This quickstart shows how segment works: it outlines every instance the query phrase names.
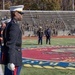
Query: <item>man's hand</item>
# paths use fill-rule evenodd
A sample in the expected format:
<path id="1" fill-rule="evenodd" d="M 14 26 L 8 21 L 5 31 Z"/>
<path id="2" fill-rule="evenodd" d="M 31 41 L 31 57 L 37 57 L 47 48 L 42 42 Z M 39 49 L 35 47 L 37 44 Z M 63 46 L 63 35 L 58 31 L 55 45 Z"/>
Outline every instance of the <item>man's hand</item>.
<path id="1" fill-rule="evenodd" d="M 7 67 L 8 65 L 8 69 L 11 69 L 9 70 L 14 71 L 15 67 L 16 66 L 12 63 L 8 63 Z"/>

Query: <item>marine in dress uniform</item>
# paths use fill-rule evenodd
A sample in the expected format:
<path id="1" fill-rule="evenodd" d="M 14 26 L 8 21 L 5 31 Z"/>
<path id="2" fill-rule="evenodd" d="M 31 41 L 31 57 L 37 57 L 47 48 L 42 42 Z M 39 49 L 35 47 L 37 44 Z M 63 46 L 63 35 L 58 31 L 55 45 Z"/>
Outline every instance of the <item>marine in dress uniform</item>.
<path id="1" fill-rule="evenodd" d="M 4 29 L 6 26 L 5 22 L 3 21 L 1 21 L 0 32 L 0 45 L 1 49 L 0 52 L 1 50 L 0 57 L 0 65 L 2 62 L 2 58 L 3 54 L 2 50 L 3 52 L 3 33 Z"/>
<path id="2" fill-rule="evenodd" d="M 20 29 L 18 21 L 21 21 L 22 19 L 22 14 L 24 14 L 23 11 L 24 6 L 23 5 L 19 5 L 17 6 L 11 6 L 10 9 L 11 16 L 11 20 L 9 23 L 8 22 L 4 32 L 3 36 L 4 42 L 4 57 L 3 62 L 4 60 L 3 65 L 4 63 L 5 67 L 4 75 L 20 75 L 20 72 L 22 64 L 22 52 L 21 48 L 22 42 L 22 36 L 21 29 Z"/>
<path id="3" fill-rule="evenodd" d="M 1 60 L 0 58 L 2 64 L 3 51 L 4 46 L 3 48 L 4 44 L 3 35 L 3 33 L 6 26 L 6 23 L 10 21 L 10 19 L 5 19 L 7 20 L 3 20 L 1 21 L 0 34 L 0 40 L 1 52 Z"/>

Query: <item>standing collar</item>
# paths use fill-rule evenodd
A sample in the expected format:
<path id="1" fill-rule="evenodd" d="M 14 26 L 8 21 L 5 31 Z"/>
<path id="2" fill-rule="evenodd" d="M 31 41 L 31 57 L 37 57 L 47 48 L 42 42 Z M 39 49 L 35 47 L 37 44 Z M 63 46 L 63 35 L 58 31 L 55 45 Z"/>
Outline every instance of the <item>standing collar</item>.
<path id="1" fill-rule="evenodd" d="M 18 23 L 18 21 L 14 18 L 11 19 L 11 20 L 16 23 Z"/>

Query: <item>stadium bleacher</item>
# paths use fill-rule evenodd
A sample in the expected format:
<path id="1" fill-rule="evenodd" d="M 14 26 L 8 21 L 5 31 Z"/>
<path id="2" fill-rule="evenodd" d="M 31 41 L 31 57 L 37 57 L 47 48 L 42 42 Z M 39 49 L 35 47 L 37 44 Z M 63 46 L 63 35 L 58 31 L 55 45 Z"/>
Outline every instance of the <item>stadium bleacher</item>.
<path id="1" fill-rule="evenodd" d="M 36 32 L 39 26 L 42 26 L 43 28 L 43 32 L 45 30 L 46 26 L 49 26 L 52 30 L 53 33 L 54 28 L 56 32 L 63 30 L 62 31 L 68 30 L 69 32 L 73 29 L 74 31 L 75 27 L 75 11 L 40 11 L 34 10 L 36 11 L 25 10 L 24 13 L 25 13 L 23 19 L 22 24 L 23 28 L 22 26 L 23 30 L 23 32 L 26 31 L 31 31 L 35 32 L 36 35 Z M 3 17 L 3 20 L 5 18 L 9 18 L 10 16 L 9 10 L 3 10 L 5 11 L 1 10 L 0 11 L 0 21 Z M 69 34 L 68 32 L 67 35 Z"/>

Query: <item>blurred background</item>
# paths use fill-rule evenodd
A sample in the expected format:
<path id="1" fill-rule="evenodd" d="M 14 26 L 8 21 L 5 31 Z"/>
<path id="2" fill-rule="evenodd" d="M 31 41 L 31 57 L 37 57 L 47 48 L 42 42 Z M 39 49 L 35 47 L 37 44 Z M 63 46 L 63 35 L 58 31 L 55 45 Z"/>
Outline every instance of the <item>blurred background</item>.
<path id="1" fill-rule="evenodd" d="M 11 5 L 22 5 L 23 3 L 24 7 L 24 13 L 25 13 L 23 17 L 23 21 L 21 23 L 21 29 L 24 37 L 25 36 L 37 36 L 37 31 L 40 25 L 43 29 L 43 33 L 45 31 L 46 27 L 50 27 L 51 31 L 51 35 L 54 36 L 64 36 L 62 35 L 68 36 L 72 35 L 73 37 L 75 34 L 75 13 L 74 8 L 75 10 L 74 6 L 75 8 L 75 1 L 73 0 L 0 0 L 0 22 L 1 20 L 10 19 L 10 15 L 9 8 Z"/>
<path id="2" fill-rule="evenodd" d="M 13 5 L 17 5 L 22 4 L 26 7 L 23 8 L 26 10 L 74 10 L 74 4 L 75 6 L 74 0 L 0 0 L 0 9 L 9 9 L 9 6 Z"/>

